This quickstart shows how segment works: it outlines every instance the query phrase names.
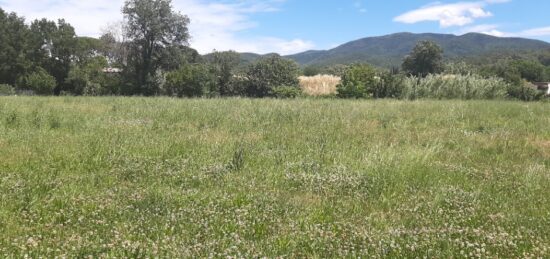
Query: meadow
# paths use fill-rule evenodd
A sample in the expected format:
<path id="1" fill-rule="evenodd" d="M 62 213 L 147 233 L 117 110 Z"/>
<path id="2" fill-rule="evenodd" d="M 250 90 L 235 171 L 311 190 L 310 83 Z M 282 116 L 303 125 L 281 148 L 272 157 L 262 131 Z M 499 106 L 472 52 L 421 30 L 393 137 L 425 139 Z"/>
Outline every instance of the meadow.
<path id="1" fill-rule="evenodd" d="M 92 98 L 62 97 L 0 97 L 0 258 L 39 257 L 223 257 L 227 258 L 290 257 L 325 258 L 329 257 L 488 258 L 541 258 L 550 256 L 550 103 L 501 101 L 429 101 L 300 99 L 291 100 L 131 98 L 115 97 Z"/>

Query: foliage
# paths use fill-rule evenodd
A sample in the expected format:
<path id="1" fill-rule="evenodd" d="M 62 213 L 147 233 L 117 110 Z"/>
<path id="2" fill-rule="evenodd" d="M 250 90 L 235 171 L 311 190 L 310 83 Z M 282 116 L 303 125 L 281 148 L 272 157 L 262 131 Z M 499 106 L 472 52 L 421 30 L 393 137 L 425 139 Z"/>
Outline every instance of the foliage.
<path id="1" fill-rule="evenodd" d="M 126 27 L 126 34 L 130 41 L 130 46 L 127 59 L 128 65 L 126 72 L 127 80 L 132 81 L 138 93 L 145 95 L 152 95 L 158 93 L 159 87 L 157 77 L 158 71 L 161 67 L 162 63 L 162 57 L 166 57 L 167 52 L 181 46 L 187 46 L 189 38 L 188 25 L 190 21 L 188 17 L 174 11 L 170 0 L 126 0 L 122 11 L 127 22 Z"/>
<path id="2" fill-rule="evenodd" d="M 417 44 L 409 55 L 405 57 L 402 65 L 402 69 L 409 74 L 420 77 L 424 77 L 430 74 L 435 74 L 439 73 L 443 71 L 443 51 L 441 47 L 435 43 L 431 41 L 422 41 Z"/>
<path id="3" fill-rule="evenodd" d="M 77 52 L 78 46 L 78 42 L 76 37 L 74 28 L 63 19 L 61 19 L 56 22 L 45 19 L 32 21 L 30 28 L 34 43 L 34 59 L 35 64 L 43 68 L 56 79 L 56 85 L 54 91 L 55 95 L 64 90 L 63 85 L 67 77 L 71 67 L 72 61 Z"/>
<path id="4" fill-rule="evenodd" d="M 27 73 L 31 69 L 32 65 L 29 54 L 32 48 L 31 33 L 27 26 L 23 17 L 19 17 L 14 13 L 9 14 L 4 12 L 0 7 L 0 84 L 7 84 L 14 85 L 17 79 Z"/>
<path id="5" fill-rule="evenodd" d="M 545 72 L 546 67 L 537 61 L 525 60 L 518 60 L 511 62 L 511 66 L 516 68 L 519 73 L 521 78 L 531 82 L 540 82 L 550 80 L 550 78 L 547 78 Z"/>
<path id="6" fill-rule="evenodd" d="M 14 95 L 15 93 L 15 89 L 11 85 L 5 84 L 0 84 L 0 96 Z"/>
<path id="7" fill-rule="evenodd" d="M 237 69 L 240 63 L 240 56 L 237 52 L 233 51 L 225 51 L 221 52 L 215 51 L 209 55 L 207 59 L 208 63 L 213 67 L 217 80 L 217 85 L 218 91 L 221 96 L 227 96 L 244 95 L 244 93 L 240 90 L 235 81 L 234 78 L 237 73 Z"/>
<path id="8" fill-rule="evenodd" d="M 337 96 L 341 98 L 368 98 L 372 97 L 372 90 L 380 79 L 377 74 L 377 70 L 368 65 L 364 64 L 357 64 L 352 66 L 346 71 L 342 77 L 341 83 L 337 87 Z"/>
<path id="9" fill-rule="evenodd" d="M 349 68 L 350 67 L 349 65 L 337 64 L 327 67 L 326 66 L 323 70 L 323 73 L 326 74 L 341 77 L 344 75 Z"/>
<path id="10" fill-rule="evenodd" d="M 196 50 L 191 48 L 187 46 L 173 46 L 165 48 L 167 49 L 162 53 L 162 57 L 160 59 L 160 69 L 163 71 L 170 71 L 179 69 L 182 66 L 189 64 L 193 64 L 202 63 L 203 61 L 201 56 Z"/>
<path id="11" fill-rule="evenodd" d="M 270 55 L 272 56 L 265 57 L 259 60 L 248 68 L 246 75 L 248 81 L 247 94 L 252 97 L 266 97 L 270 95 L 275 87 L 282 86 L 287 86 L 298 87 L 299 83 L 298 78 L 300 71 L 298 66 L 295 62 L 283 58 L 278 55 Z"/>
<path id="12" fill-rule="evenodd" d="M 429 98 L 432 99 L 463 99 L 467 100 L 472 99 L 502 99 L 506 97 L 508 89 L 510 85 L 500 78 L 485 78 L 475 75 L 430 75 L 424 78 L 414 78 L 416 77 L 407 78 L 404 82 L 405 88 L 403 93 L 403 97 L 409 99 Z"/>
<path id="13" fill-rule="evenodd" d="M 468 75 L 479 74 L 478 67 L 463 61 L 459 61 L 461 62 L 449 62 L 445 63 L 444 68 L 443 70 L 445 74 L 458 75 L 464 75 L 464 76 Z"/>
<path id="14" fill-rule="evenodd" d="M 377 79 L 374 85 L 368 90 L 372 95 L 373 98 L 401 98 L 404 90 L 404 82 L 407 78 L 403 75 L 398 73 L 393 73 L 390 71 L 384 71 L 378 73 Z"/>
<path id="15" fill-rule="evenodd" d="M 170 72 L 166 75 L 166 82 L 163 90 L 170 96 L 185 97 L 199 97 L 207 95 L 213 96 L 218 94 L 215 90 L 215 78 L 213 75 L 209 66 L 200 64 L 192 64 L 183 66 L 178 70 Z"/>
<path id="16" fill-rule="evenodd" d="M 303 94 L 301 89 L 299 87 L 293 86 L 280 86 L 273 88 L 273 89 L 270 95 L 276 98 L 284 99 L 295 98 L 299 97 Z"/>
<path id="17" fill-rule="evenodd" d="M 107 88 L 107 79 L 106 81 L 107 74 L 103 72 L 104 68 L 108 67 L 107 60 L 103 57 L 96 57 L 78 65 L 73 65 L 66 80 L 66 84 L 70 92 L 77 95 L 96 95 L 113 94 L 114 92 Z"/>
<path id="18" fill-rule="evenodd" d="M 537 90 L 535 86 L 528 82 L 524 81 L 523 80 L 522 84 L 512 84 L 508 86 L 507 92 L 508 96 L 512 98 L 524 101 L 538 101 L 543 99 L 545 94 L 544 92 Z"/>
<path id="19" fill-rule="evenodd" d="M 322 70 L 323 70 L 321 67 L 317 66 L 306 66 L 302 71 L 303 76 L 310 77 L 319 75 L 323 73 Z"/>
<path id="20" fill-rule="evenodd" d="M 24 90 L 31 90 L 34 94 L 43 95 L 52 95 L 57 83 L 54 77 L 48 73 L 45 69 L 41 68 L 37 68 L 36 71 L 29 74 L 18 79 L 17 87 Z"/>

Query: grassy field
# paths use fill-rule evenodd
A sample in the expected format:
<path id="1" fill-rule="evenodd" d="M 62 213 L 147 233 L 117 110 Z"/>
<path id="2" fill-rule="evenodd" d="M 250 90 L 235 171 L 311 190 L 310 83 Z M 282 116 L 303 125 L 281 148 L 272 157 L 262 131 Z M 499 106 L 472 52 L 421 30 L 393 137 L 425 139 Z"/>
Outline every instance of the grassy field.
<path id="1" fill-rule="evenodd" d="M 222 100 L 182 100 L 162 98 L 77 98 L 1 97 L 0 105 L 0 257 L 44 256 L 93 257 L 354 257 L 550 257 L 550 103 L 493 102 L 487 101 L 431 101 L 257 100 L 236 99 Z"/>

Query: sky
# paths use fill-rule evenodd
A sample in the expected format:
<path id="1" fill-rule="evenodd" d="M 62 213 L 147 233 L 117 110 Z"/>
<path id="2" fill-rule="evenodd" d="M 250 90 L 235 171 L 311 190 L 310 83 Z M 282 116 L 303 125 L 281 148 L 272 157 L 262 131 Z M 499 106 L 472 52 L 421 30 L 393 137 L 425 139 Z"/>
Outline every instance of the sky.
<path id="1" fill-rule="evenodd" d="M 314 49 L 329 49 L 352 40 L 373 36 L 378 36 L 400 32 L 411 32 L 418 33 L 429 32 L 461 35 L 470 32 L 479 32 L 501 37 L 522 37 L 542 40 L 550 42 L 550 0 L 504 0 L 452 1 L 392 0 L 172 0 L 175 10 L 190 17 L 191 46 L 203 54 L 216 50 L 234 50 L 242 52 L 291 54 Z M 124 19 L 120 11 L 125 0 L 0 0 L 0 7 L 6 11 L 18 13 L 29 21 L 39 18 L 57 19 L 63 18 L 74 26 L 78 35 L 98 37 L 108 26 L 119 23 Z"/>

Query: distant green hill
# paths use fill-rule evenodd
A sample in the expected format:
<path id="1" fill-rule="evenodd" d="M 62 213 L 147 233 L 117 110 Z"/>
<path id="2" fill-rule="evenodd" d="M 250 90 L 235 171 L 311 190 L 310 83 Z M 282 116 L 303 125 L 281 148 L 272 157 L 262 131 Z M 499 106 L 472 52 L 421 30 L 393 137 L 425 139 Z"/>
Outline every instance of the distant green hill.
<path id="1" fill-rule="evenodd" d="M 460 36 L 445 34 L 423 33 L 425 34 L 401 33 L 397 33 L 389 35 L 377 37 L 371 37 L 349 42 L 330 50 L 314 50 L 287 56 L 286 57 L 294 60 L 302 65 L 318 65 L 347 64 L 357 62 L 364 62 L 383 67 L 400 66 L 402 61 L 403 57 L 409 53 L 418 41 L 426 40 L 430 40 L 435 42 L 443 48 L 445 57 L 449 59 L 466 58 L 476 57 L 486 55 L 497 52 L 508 53 L 531 51 L 536 51 L 544 49 L 550 49 L 550 43 L 536 40 L 520 38 L 505 38 L 497 37 L 476 33 L 471 33 Z M 256 54 L 246 53 L 243 57 L 243 59 L 250 62 L 262 56 Z"/>

